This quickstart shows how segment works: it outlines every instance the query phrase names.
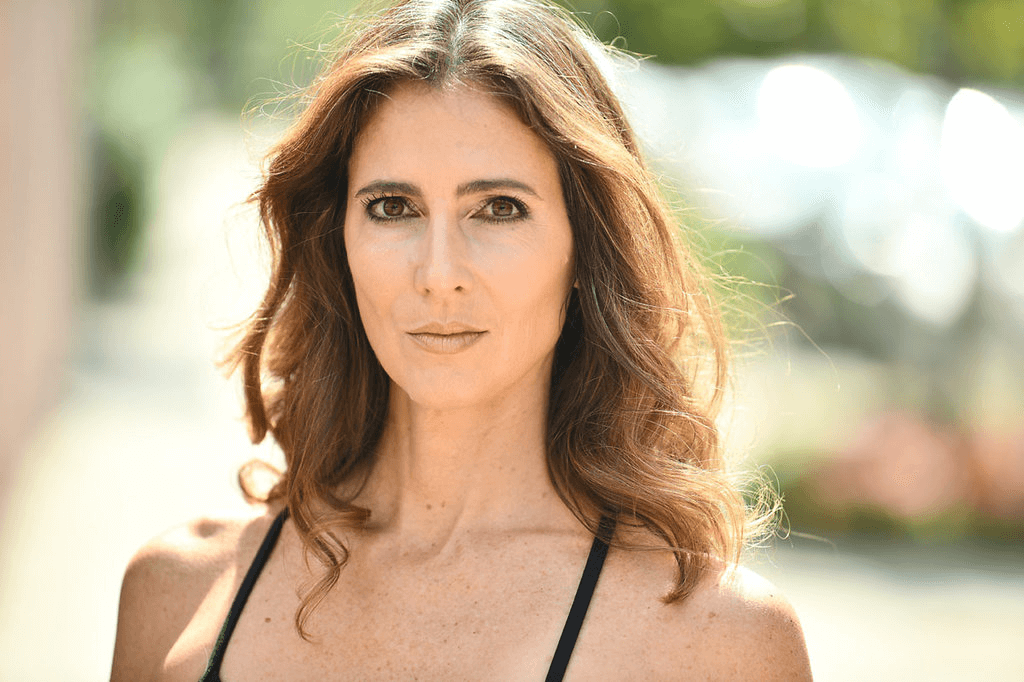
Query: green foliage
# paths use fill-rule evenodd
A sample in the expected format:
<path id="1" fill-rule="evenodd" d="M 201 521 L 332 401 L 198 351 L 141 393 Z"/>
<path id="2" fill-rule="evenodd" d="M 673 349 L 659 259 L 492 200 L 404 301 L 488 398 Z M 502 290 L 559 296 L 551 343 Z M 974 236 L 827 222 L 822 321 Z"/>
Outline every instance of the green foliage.
<path id="1" fill-rule="evenodd" d="M 275 88 L 266 86 L 267 81 L 292 80 L 291 68 L 285 68 L 289 57 L 302 50 L 296 46 L 307 46 L 306 56 L 315 55 L 318 40 L 325 31 L 352 10 L 355 0 L 295 0 L 285 3 L 269 0 L 186 0 L 170 3 L 153 0 L 100 0 L 97 53 L 101 54 L 112 43 L 123 41 L 126 36 L 140 36 L 144 39 L 170 39 L 185 57 L 184 69 L 202 94 L 200 104 L 238 112 L 253 97 Z M 310 76 L 313 69 L 304 69 L 301 75 Z"/>
<path id="2" fill-rule="evenodd" d="M 105 297 L 117 294 L 136 259 L 142 235 L 143 220 L 144 176 L 139 150 L 123 137 L 99 133 L 94 152 L 92 231 L 90 247 L 90 288 L 95 295 Z"/>
<path id="3" fill-rule="evenodd" d="M 784 500 L 788 526 L 792 531 L 830 537 L 854 535 L 888 541 L 903 541 L 926 545 L 939 545 L 961 542 L 969 538 L 1018 543 L 1024 542 L 1024 523 L 1021 519 L 997 518 L 963 503 L 917 516 L 904 516 L 869 502 L 837 501 L 822 495 L 815 482 L 816 470 L 802 466 L 790 467 L 776 463 L 775 470 L 779 477 L 779 491 Z"/>
<path id="4" fill-rule="evenodd" d="M 991 1 L 957 3 L 951 11 L 953 34 L 953 48 L 965 74 L 970 77 L 1001 83 L 1024 83 L 1024 7 L 1019 0 L 989 0 Z"/>
<path id="5" fill-rule="evenodd" d="M 853 53 L 897 63 L 918 71 L 934 70 L 941 65 L 941 55 L 945 38 L 943 34 L 943 17 L 934 0 L 902 0 L 895 2 L 888 0 L 836 0 L 823 5 L 828 24 L 843 48 Z"/>
<path id="6" fill-rule="evenodd" d="M 249 104 L 305 84 L 313 75 L 317 44 L 302 48 L 321 30 L 349 11 L 352 1 L 294 0 L 290 2 L 229 0 L 186 0 L 170 3 L 151 0 L 99 0 L 96 36 L 88 68 L 87 117 L 96 137 L 92 149 L 93 180 L 90 234 L 90 289 L 98 296 L 114 295 L 124 287 L 125 279 L 137 262 L 147 208 L 146 182 L 153 176 L 168 144 L 197 111 L 214 108 L 238 114 Z"/>
<path id="7" fill-rule="evenodd" d="M 767 0 L 561 0 L 564 5 L 578 12 L 601 39 L 666 63 L 695 64 L 723 55 L 769 56 L 797 52 L 839 52 L 885 60 L 919 72 L 934 73 L 954 82 L 975 79 L 1007 85 L 1024 85 L 1024 11 L 1019 0 Z"/>
<path id="8" fill-rule="evenodd" d="M 588 20 L 601 39 L 606 42 L 616 42 L 619 46 L 634 52 L 653 56 L 660 61 L 672 63 L 690 63 L 723 49 L 729 31 L 721 12 L 714 3 L 706 1 L 690 2 L 666 2 L 662 0 L 598 0 L 589 2 L 585 0 L 574 4 L 579 13 Z"/>

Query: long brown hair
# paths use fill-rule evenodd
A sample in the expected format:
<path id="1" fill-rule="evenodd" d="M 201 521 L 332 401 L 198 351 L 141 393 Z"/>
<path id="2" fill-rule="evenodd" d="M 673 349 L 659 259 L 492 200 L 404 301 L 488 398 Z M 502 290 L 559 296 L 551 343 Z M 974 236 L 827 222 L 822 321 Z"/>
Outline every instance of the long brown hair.
<path id="1" fill-rule="evenodd" d="M 285 453 L 286 468 L 269 498 L 285 498 L 303 542 L 325 567 L 320 579 L 307 590 L 295 619 L 298 628 L 336 581 L 349 554 L 331 528 L 364 521 L 370 512 L 352 504 L 352 494 L 368 471 L 386 417 L 389 383 L 361 327 L 342 234 L 347 189 L 347 164 L 356 135 L 383 95 L 400 82 L 418 81 L 440 88 L 464 84 L 502 99 L 545 141 L 557 160 L 575 245 L 576 281 L 562 334 L 556 346 L 548 413 L 547 452 L 550 477 L 566 505 L 595 534 L 602 514 L 649 529 L 675 552 L 679 575 L 668 601 L 688 596 L 713 558 L 736 560 L 750 526 L 742 497 L 725 475 L 714 419 L 725 379 L 727 349 L 717 311 L 699 266 L 679 241 L 679 232 L 618 102 L 598 67 L 593 50 L 603 49 L 570 15 L 539 0 L 406 0 L 375 14 L 342 47 L 305 94 L 303 111 L 270 156 L 264 182 L 254 195 L 274 257 L 270 285 L 231 359 L 243 371 L 248 420 L 254 442 L 271 433 Z"/>

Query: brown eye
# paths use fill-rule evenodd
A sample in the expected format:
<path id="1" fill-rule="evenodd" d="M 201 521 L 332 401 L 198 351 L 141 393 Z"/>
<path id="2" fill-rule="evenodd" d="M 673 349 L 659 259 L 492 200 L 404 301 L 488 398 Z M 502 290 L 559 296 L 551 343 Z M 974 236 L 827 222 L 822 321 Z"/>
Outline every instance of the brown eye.
<path id="1" fill-rule="evenodd" d="M 491 205 L 491 212 L 494 217 L 503 218 L 508 218 L 515 215 L 517 208 L 510 200 L 498 198 L 494 200 Z"/>
<path id="2" fill-rule="evenodd" d="M 398 217 L 403 214 L 405 206 L 404 201 L 398 198 L 391 197 L 383 200 L 380 204 L 382 213 L 388 217 Z"/>
<path id="3" fill-rule="evenodd" d="M 366 209 L 368 216 L 371 220 L 382 221 L 394 221 L 407 218 L 416 215 L 415 209 L 406 198 L 399 196 L 388 196 L 375 199 L 366 204 Z"/>
<path id="4" fill-rule="evenodd" d="M 525 219 L 529 213 L 528 209 L 522 202 L 515 198 L 507 196 L 498 196 L 487 200 L 475 215 L 479 219 L 491 223 L 511 223 Z"/>

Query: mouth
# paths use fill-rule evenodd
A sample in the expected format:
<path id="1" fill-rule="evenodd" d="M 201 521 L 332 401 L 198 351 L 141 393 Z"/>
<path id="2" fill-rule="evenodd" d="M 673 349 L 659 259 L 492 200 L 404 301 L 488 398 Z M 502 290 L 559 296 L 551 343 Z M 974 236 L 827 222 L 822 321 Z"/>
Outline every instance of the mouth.
<path id="1" fill-rule="evenodd" d="M 430 322 L 410 331 L 409 334 L 428 334 L 445 336 L 466 333 L 483 333 L 483 330 L 461 322 Z"/>
<path id="2" fill-rule="evenodd" d="M 409 332 L 408 335 L 415 343 L 428 352 L 446 355 L 457 353 L 469 348 L 482 338 L 488 332 L 484 331 L 462 329 L 464 330 L 444 333 L 429 331 L 419 331 Z"/>

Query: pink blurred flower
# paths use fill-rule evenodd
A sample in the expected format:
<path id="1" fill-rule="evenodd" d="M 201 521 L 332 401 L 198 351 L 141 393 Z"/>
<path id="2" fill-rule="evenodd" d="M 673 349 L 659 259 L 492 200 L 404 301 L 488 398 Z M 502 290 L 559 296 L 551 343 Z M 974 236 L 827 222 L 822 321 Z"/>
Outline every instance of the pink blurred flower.
<path id="1" fill-rule="evenodd" d="M 872 418 L 861 427 L 851 443 L 817 472 L 814 478 L 814 487 L 822 499 L 845 506 L 861 505 L 878 507 L 897 517 L 914 518 L 931 516 L 952 508 L 971 496 L 969 467 L 960 455 L 959 438 L 913 415 L 896 411 Z"/>
<path id="2" fill-rule="evenodd" d="M 974 466 L 976 482 L 976 497 L 979 510 L 991 516 L 1009 520 L 1024 520 L 1024 430 L 1011 437 L 999 437 L 988 434 L 976 434 L 969 440 L 969 456 Z"/>

